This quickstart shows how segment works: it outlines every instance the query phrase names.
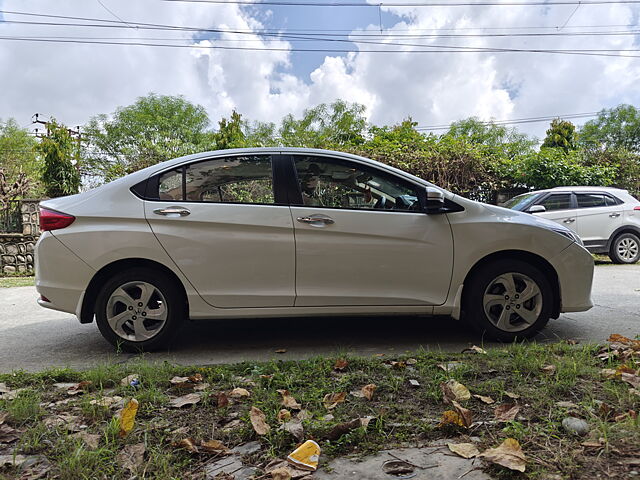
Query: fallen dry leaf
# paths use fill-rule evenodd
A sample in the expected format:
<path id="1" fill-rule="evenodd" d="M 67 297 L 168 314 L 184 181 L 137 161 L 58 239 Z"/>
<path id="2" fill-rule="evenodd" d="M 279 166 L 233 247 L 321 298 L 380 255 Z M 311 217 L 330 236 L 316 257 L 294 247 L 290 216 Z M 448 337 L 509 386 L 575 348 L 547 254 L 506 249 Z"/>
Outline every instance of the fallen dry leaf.
<path id="1" fill-rule="evenodd" d="M 137 374 L 131 374 L 121 379 L 120 384 L 123 386 L 130 386 L 132 381 L 139 381 L 139 375 Z"/>
<path id="2" fill-rule="evenodd" d="M 312 414 L 308 411 L 303 409 L 298 412 L 296 416 L 298 419 L 302 421 L 307 420 L 312 418 Z"/>
<path id="3" fill-rule="evenodd" d="M 5 422 L 8 417 L 8 412 L 0 412 L 0 425 L 1 425 Z"/>
<path id="4" fill-rule="evenodd" d="M 266 423 L 266 419 L 265 414 L 258 408 L 252 405 L 250 412 L 250 420 L 255 431 L 259 435 L 266 435 L 270 430 L 270 426 Z"/>
<path id="5" fill-rule="evenodd" d="M 191 438 L 184 438 L 179 441 L 175 443 L 174 444 L 175 447 L 186 450 L 192 453 L 198 453 L 199 451 L 196 445 L 196 442 Z"/>
<path id="6" fill-rule="evenodd" d="M 617 372 L 615 369 L 611 369 L 605 368 L 600 371 L 601 376 L 607 379 L 615 378 L 617 374 Z"/>
<path id="7" fill-rule="evenodd" d="M 277 415 L 277 419 L 280 423 L 284 423 L 290 420 L 292 415 L 290 411 L 285 409 L 281 409 Z"/>
<path id="8" fill-rule="evenodd" d="M 441 383 L 440 387 L 443 393 L 443 401 L 446 403 L 450 403 L 453 401 L 464 401 L 470 399 L 471 395 L 468 389 L 462 384 L 458 382 L 454 379 L 450 379 L 445 383 Z"/>
<path id="9" fill-rule="evenodd" d="M 169 406 L 173 408 L 179 408 L 190 405 L 193 405 L 199 402 L 202 398 L 200 394 L 196 393 L 191 393 L 177 398 L 172 398 L 169 403 Z"/>
<path id="10" fill-rule="evenodd" d="M 454 425 L 464 427 L 464 421 L 460 415 L 456 411 L 450 410 L 446 410 L 448 411 L 443 412 L 442 418 L 439 425 L 441 427 L 449 425 Z"/>
<path id="11" fill-rule="evenodd" d="M 377 387 L 375 384 L 369 384 L 362 387 L 361 392 L 366 399 L 368 400 L 372 400 L 375 391 Z"/>
<path id="12" fill-rule="evenodd" d="M 410 359 L 407 359 L 405 363 L 406 363 L 407 366 L 412 366 L 417 364 L 417 359 L 413 358 L 408 358 Z"/>
<path id="13" fill-rule="evenodd" d="M 635 374 L 626 373 L 622 373 L 620 377 L 622 381 L 626 382 L 634 388 L 640 388 L 640 376 L 639 376 Z"/>
<path id="14" fill-rule="evenodd" d="M 249 391 L 243 388 L 234 388 L 229 394 L 230 397 L 235 399 L 246 398 L 250 397 L 250 395 L 251 395 Z"/>
<path id="15" fill-rule="evenodd" d="M 300 420 L 296 419 L 291 421 L 285 422 L 280 428 L 288 432 L 300 443 L 304 438 L 304 430 L 302 424 Z"/>
<path id="16" fill-rule="evenodd" d="M 443 363 L 437 364 L 437 367 L 445 371 L 445 372 L 449 372 L 459 368 L 464 365 L 464 363 L 459 361 L 451 361 L 453 362 Z"/>
<path id="17" fill-rule="evenodd" d="M 118 396 L 105 396 L 98 399 L 91 400 L 89 403 L 92 405 L 95 405 L 103 407 L 108 408 L 118 405 L 123 399 L 122 397 Z"/>
<path id="18" fill-rule="evenodd" d="M 285 349 L 279 349 L 275 350 L 275 353 L 279 354 L 283 354 L 287 352 L 287 350 Z"/>
<path id="19" fill-rule="evenodd" d="M 291 480 L 292 477 L 287 468 L 279 468 L 274 470 L 269 473 L 272 480 Z"/>
<path id="20" fill-rule="evenodd" d="M 407 365 L 406 362 L 402 361 L 390 361 L 389 364 L 392 368 L 397 369 L 402 369 L 406 368 Z"/>
<path id="21" fill-rule="evenodd" d="M 492 404 L 496 401 L 495 400 L 488 396 L 484 396 L 476 394 L 474 394 L 473 397 L 478 399 L 482 402 L 486 404 Z"/>
<path id="22" fill-rule="evenodd" d="M 285 408 L 289 408 L 295 410 L 300 410 L 302 407 L 289 392 L 288 390 L 280 389 L 276 391 L 281 394 L 282 398 L 282 404 Z"/>
<path id="23" fill-rule="evenodd" d="M 494 409 L 494 415 L 496 420 L 500 422 L 506 422 L 513 421 L 521 408 L 517 404 L 509 403 L 500 405 Z"/>
<path id="24" fill-rule="evenodd" d="M 486 350 L 485 350 L 482 348 L 475 345 L 472 345 L 474 346 L 465 349 L 460 353 L 468 353 L 483 354 L 487 354 Z"/>
<path id="25" fill-rule="evenodd" d="M 496 448 L 487 449 L 487 450 L 479 455 L 479 457 L 483 457 L 489 462 L 503 466 L 509 469 L 524 472 L 526 464 L 526 457 L 519 444 L 518 441 L 512 438 L 507 438 L 501 445 Z"/>
<path id="26" fill-rule="evenodd" d="M 211 440 L 207 441 L 202 441 L 200 444 L 200 450 L 208 453 L 212 453 L 224 455 L 229 455 L 232 453 L 228 447 L 221 442 L 217 440 Z"/>
<path id="27" fill-rule="evenodd" d="M 116 455 L 116 462 L 124 469 L 134 473 L 141 467 L 144 461 L 145 448 L 144 443 L 140 443 L 132 445 L 127 445 Z"/>
<path id="28" fill-rule="evenodd" d="M 557 367 L 554 365 L 546 365 L 542 367 L 541 366 L 541 371 L 546 374 L 549 375 L 553 375 L 556 373 Z"/>
<path id="29" fill-rule="evenodd" d="M 275 471 L 281 471 L 283 470 L 287 472 L 292 480 L 300 479 L 306 477 L 310 475 L 309 471 L 298 468 L 294 465 L 284 460 L 276 459 L 269 463 L 265 468 L 265 472 L 271 475 Z"/>
<path id="30" fill-rule="evenodd" d="M 337 371 L 343 371 L 347 368 L 348 364 L 348 361 L 345 359 L 338 359 L 335 364 L 333 368 Z"/>
<path id="31" fill-rule="evenodd" d="M 340 403 L 344 403 L 346 396 L 346 392 L 339 392 L 337 393 L 330 393 L 325 395 L 323 399 L 323 403 L 325 408 L 329 410 L 334 408 Z"/>
<path id="32" fill-rule="evenodd" d="M 130 399 L 122 410 L 119 417 L 119 437 L 126 437 L 133 428 L 135 423 L 135 419 L 138 409 L 139 405 L 138 401 L 134 398 Z"/>
<path id="33" fill-rule="evenodd" d="M 454 400 L 451 402 L 455 410 L 463 420 L 463 425 L 467 428 L 471 427 L 472 421 L 472 415 L 471 411 L 461 406 L 457 401 Z"/>
<path id="34" fill-rule="evenodd" d="M 227 397 L 226 393 L 222 392 L 221 392 L 217 394 L 217 407 L 220 408 L 226 407 L 229 403 L 228 397 Z"/>
<path id="35" fill-rule="evenodd" d="M 504 394 L 508 397 L 512 399 L 516 400 L 520 398 L 520 395 L 507 391 L 505 391 Z"/>
<path id="36" fill-rule="evenodd" d="M 618 334 L 613 334 L 607 339 L 611 343 L 617 343 L 634 349 L 635 350 L 640 350 L 640 340 L 633 340 Z"/>
<path id="37" fill-rule="evenodd" d="M 89 450 L 94 450 L 98 448 L 100 440 L 102 436 L 98 434 L 92 434 L 85 431 L 81 431 L 70 435 L 70 437 L 79 439 L 87 446 Z"/>
<path id="38" fill-rule="evenodd" d="M 175 376 L 169 380 L 172 385 L 179 385 L 188 382 L 188 377 L 184 377 Z"/>
<path id="39" fill-rule="evenodd" d="M 339 439 L 343 435 L 350 432 L 355 429 L 361 427 L 367 427 L 372 417 L 366 417 L 364 418 L 358 418 L 351 421 L 338 424 L 333 427 L 325 436 L 326 439 L 334 441 Z"/>
<path id="40" fill-rule="evenodd" d="M 19 439 L 18 431 L 6 424 L 0 424 L 0 443 L 11 443 Z"/>
<path id="41" fill-rule="evenodd" d="M 476 446 L 472 443 L 458 443 L 460 444 L 446 443 L 450 451 L 464 458 L 472 458 L 480 454 L 480 453 Z"/>
<path id="42" fill-rule="evenodd" d="M 567 401 L 558 401 L 557 403 L 556 401 L 556 406 L 563 408 L 578 408 L 578 404 L 577 406 L 575 403 Z"/>

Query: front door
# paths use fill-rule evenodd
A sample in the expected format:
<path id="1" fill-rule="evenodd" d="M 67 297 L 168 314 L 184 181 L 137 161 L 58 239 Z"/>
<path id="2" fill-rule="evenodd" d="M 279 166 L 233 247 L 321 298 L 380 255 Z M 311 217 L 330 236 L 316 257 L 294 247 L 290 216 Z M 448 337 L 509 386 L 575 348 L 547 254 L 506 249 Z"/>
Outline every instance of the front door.
<path id="1" fill-rule="evenodd" d="M 539 202 L 536 202 L 535 205 L 543 205 L 547 211 L 539 213 L 534 213 L 534 215 L 542 217 L 554 221 L 563 225 L 576 232 L 576 210 L 573 204 L 572 193 L 554 193 L 548 195 Z"/>
<path id="2" fill-rule="evenodd" d="M 622 205 L 618 205 L 614 198 L 602 193 L 576 193 L 578 210 L 577 221 L 577 232 L 587 246 L 598 245 L 604 246 L 610 237 L 617 228 L 622 225 L 622 218 L 623 210 Z"/>
<path id="3" fill-rule="evenodd" d="M 418 200 L 418 186 L 398 176 L 349 160 L 330 157 L 293 155 L 297 175 L 298 197 L 291 209 L 295 231 L 296 249 L 296 306 L 331 306 L 438 305 L 445 302 L 449 289 L 453 264 L 453 244 L 451 228 L 445 214 L 428 215 L 421 211 Z"/>
<path id="4" fill-rule="evenodd" d="M 145 215 L 155 235 L 178 267 L 208 304 L 221 308 L 293 306 L 295 297 L 295 249 L 291 216 L 288 205 L 276 202 L 270 155 L 247 155 L 218 158 L 196 162 L 159 175 L 155 183 L 157 201 L 145 201 Z"/>

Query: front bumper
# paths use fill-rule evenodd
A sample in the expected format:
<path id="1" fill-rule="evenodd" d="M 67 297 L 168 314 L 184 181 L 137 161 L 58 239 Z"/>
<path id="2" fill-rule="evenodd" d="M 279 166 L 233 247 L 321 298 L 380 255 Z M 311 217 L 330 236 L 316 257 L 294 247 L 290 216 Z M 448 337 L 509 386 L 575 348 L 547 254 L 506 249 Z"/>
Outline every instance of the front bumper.
<path id="1" fill-rule="evenodd" d="M 549 260 L 557 273 L 559 282 L 561 303 L 560 308 L 560 312 L 575 312 L 586 311 L 593 307 L 591 296 L 594 268 L 594 263 L 592 255 L 583 247 L 574 242 L 553 258 Z"/>

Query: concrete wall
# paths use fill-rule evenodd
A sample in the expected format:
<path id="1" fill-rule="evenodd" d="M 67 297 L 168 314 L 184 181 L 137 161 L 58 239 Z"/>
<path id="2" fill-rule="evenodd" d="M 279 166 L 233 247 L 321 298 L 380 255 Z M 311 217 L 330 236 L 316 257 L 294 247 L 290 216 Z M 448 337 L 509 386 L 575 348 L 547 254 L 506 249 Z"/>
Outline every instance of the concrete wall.
<path id="1" fill-rule="evenodd" d="M 39 227 L 39 213 L 38 206 L 39 200 L 23 200 L 21 205 L 22 225 L 22 232 L 8 233 L 0 233 L 0 275 L 7 274 L 19 274 L 32 273 L 34 269 L 34 261 L 33 257 L 34 247 L 40 234 Z"/>

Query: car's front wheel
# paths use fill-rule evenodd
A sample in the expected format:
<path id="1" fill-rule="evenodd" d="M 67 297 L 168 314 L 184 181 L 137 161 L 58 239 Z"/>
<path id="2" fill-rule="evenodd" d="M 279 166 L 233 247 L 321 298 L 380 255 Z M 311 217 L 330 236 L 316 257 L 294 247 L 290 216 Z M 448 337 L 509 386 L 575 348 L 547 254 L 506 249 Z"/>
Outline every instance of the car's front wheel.
<path id="1" fill-rule="evenodd" d="M 465 286 L 466 293 L 463 309 L 465 319 L 477 330 L 501 341 L 511 341 L 515 339 L 532 337 L 546 325 L 550 318 L 553 310 L 553 290 L 549 281 L 543 272 L 532 264 L 516 259 L 502 259 L 485 266 L 473 274 Z"/>
<path id="2" fill-rule="evenodd" d="M 97 297 L 96 306 L 96 318 L 98 327 L 103 336 L 113 345 L 126 351 L 148 351 L 165 347 L 173 337 L 177 328 L 185 316 L 185 302 L 180 291 L 168 277 L 160 272 L 146 268 L 134 268 L 115 275 L 105 282 Z"/>
<path id="3" fill-rule="evenodd" d="M 640 259 L 640 239 L 637 235 L 630 233 L 623 233 L 616 237 L 611 244 L 609 256 L 613 263 L 620 264 L 630 264 L 638 262 Z"/>

